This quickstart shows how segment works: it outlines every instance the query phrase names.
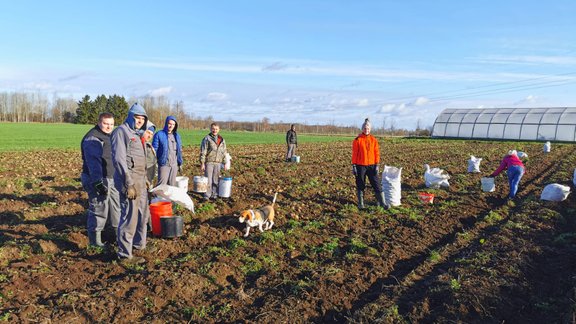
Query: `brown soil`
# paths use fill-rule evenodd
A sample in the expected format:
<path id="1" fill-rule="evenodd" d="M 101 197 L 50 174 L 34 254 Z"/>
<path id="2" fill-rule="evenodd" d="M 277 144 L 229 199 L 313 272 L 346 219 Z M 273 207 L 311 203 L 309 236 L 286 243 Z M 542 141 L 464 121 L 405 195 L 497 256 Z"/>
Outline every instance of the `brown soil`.
<path id="1" fill-rule="evenodd" d="M 144 265 L 126 269 L 115 261 L 114 244 L 103 250 L 88 248 L 85 227 L 86 196 L 79 183 L 79 151 L 50 151 L 19 153 L 0 153 L 0 319 L 16 322 L 370 322 L 554 323 L 575 320 L 576 221 L 576 200 L 573 195 L 561 203 L 539 201 L 541 189 L 547 184 L 555 182 L 571 186 L 576 157 L 574 145 L 554 145 L 552 153 L 542 154 L 542 145 L 525 143 L 380 139 L 383 164 L 402 167 L 402 206 L 387 211 L 376 207 L 372 190 L 367 190 L 368 209 L 360 211 L 355 207 L 355 188 L 350 166 L 350 143 L 299 144 L 300 164 L 282 162 L 283 145 L 232 146 L 229 150 L 233 157 L 233 198 L 201 203 L 198 194 L 191 193 L 198 213 L 177 209 L 186 221 L 184 236 L 176 239 L 149 238 L 152 251 L 138 253 L 148 261 Z M 517 201 L 504 201 L 508 189 L 505 173 L 497 178 L 497 192 L 483 193 L 480 189 L 480 174 L 466 173 L 468 154 L 483 157 L 481 168 L 485 176 L 496 168 L 504 152 L 514 147 L 530 154 Z M 277 191 L 276 222 L 272 230 L 261 233 L 255 228 L 247 239 L 242 237 L 244 227 L 235 216 L 242 210 L 267 204 Z M 445 190 L 428 190 L 423 183 L 423 163 L 449 171 L 451 187 Z M 185 173 L 191 177 L 200 173 L 195 163 L 198 148 L 185 148 Z M 423 205 L 416 196 L 423 191 L 435 193 L 434 205 Z"/>

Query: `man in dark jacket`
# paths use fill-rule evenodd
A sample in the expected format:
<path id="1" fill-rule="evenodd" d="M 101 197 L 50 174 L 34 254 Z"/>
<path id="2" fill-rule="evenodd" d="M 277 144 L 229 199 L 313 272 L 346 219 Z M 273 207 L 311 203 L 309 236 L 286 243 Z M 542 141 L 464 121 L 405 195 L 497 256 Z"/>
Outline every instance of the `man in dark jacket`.
<path id="1" fill-rule="evenodd" d="M 87 133 L 83 138 L 81 142 L 81 151 L 83 164 L 81 176 L 81 180 L 83 187 L 88 194 L 89 203 L 89 207 L 87 211 L 87 228 L 89 241 L 89 245 L 103 247 L 101 236 L 101 232 L 103 231 L 108 220 L 115 234 L 119 223 L 120 211 L 119 194 L 114 185 L 114 168 L 112 160 L 112 154 L 110 136 L 114 127 L 114 118 L 112 113 L 100 113 L 98 124 Z"/>
<path id="2" fill-rule="evenodd" d="M 143 107 L 136 102 L 130 109 L 124 123 L 114 130 L 111 137 L 112 149 L 112 157 L 115 169 L 114 180 L 117 189 L 120 193 L 121 214 L 118 229 L 117 241 L 118 245 L 118 256 L 122 264 L 128 265 L 146 262 L 142 257 L 133 257 L 132 248 L 142 250 L 146 248 L 147 216 L 148 200 L 146 186 L 146 152 L 139 133 L 147 121 L 147 116 Z"/>
<path id="3" fill-rule="evenodd" d="M 287 132 L 286 137 L 287 149 L 286 158 L 286 162 L 290 162 L 293 156 L 295 156 L 295 153 L 297 145 L 297 134 L 295 130 L 295 126 L 296 125 L 292 124 L 290 130 Z"/>
<path id="4" fill-rule="evenodd" d="M 183 162 L 182 155 L 182 147 L 180 135 L 177 133 L 178 125 L 174 116 L 168 116 L 165 121 L 164 128 L 156 133 L 154 136 L 152 144 L 156 152 L 158 163 L 158 185 L 163 184 L 167 184 L 172 186 L 176 186 L 176 176 Z"/>

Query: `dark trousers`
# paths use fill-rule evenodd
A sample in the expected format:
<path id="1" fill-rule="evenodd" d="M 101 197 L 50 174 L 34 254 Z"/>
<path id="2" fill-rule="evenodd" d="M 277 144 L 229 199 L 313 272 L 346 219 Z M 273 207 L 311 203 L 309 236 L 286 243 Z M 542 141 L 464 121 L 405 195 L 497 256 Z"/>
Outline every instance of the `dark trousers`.
<path id="1" fill-rule="evenodd" d="M 365 166 L 357 165 L 356 170 L 357 168 L 356 181 L 357 190 L 364 191 L 366 184 L 366 175 L 372 187 L 377 195 L 382 192 L 380 183 L 378 177 L 377 165 L 373 165 Z"/>

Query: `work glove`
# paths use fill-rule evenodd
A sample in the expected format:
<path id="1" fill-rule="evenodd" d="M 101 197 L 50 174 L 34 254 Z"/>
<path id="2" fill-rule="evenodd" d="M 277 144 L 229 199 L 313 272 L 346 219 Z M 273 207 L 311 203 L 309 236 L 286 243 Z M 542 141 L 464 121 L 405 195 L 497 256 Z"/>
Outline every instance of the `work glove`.
<path id="1" fill-rule="evenodd" d="M 354 176 L 357 176 L 357 169 L 356 165 L 352 165 L 352 172 Z"/>
<path id="2" fill-rule="evenodd" d="M 127 191 L 127 198 L 131 200 L 135 200 L 137 196 L 137 192 L 135 186 L 133 185 L 129 185 Z"/>
<path id="3" fill-rule="evenodd" d="M 108 193 L 108 189 L 104 184 L 102 180 L 100 180 L 98 181 L 93 183 L 93 186 L 98 196 L 106 196 Z"/>
<path id="4" fill-rule="evenodd" d="M 182 165 L 179 165 L 178 168 L 178 173 L 182 175 Z"/>

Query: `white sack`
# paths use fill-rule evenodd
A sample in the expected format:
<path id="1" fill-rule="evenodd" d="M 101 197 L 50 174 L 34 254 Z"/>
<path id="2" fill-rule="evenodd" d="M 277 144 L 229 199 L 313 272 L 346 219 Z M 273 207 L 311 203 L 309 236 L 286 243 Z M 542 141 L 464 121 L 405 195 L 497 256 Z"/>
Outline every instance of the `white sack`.
<path id="1" fill-rule="evenodd" d="M 430 169 L 429 164 L 424 164 L 426 170 L 424 174 L 425 183 L 426 187 L 430 188 L 437 189 L 441 187 L 449 187 L 448 179 L 451 177 L 443 170 L 438 168 L 434 168 Z"/>
<path id="2" fill-rule="evenodd" d="M 470 173 L 477 173 L 481 172 L 480 169 L 480 163 L 482 160 L 482 158 L 477 158 L 471 155 L 470 158 L 470 160 L 468 160 L 468 170 L 466 170 Z"/>
<path id="3" fill-rule="evenodd" d="M 194 205 L 192 200 L 190 196 L 181 188 L 164 184 L 162 184 L 150 190 L 150 193 L 153 193 L 163 198 L 168 199 L 173 202 L 174 202 L 195 213 L 194 209 Z"/>
<path id="4" fill-rule="evenodd" d="M 382 192 L 384 193 L 385 203 L 388 206 L 397 206 L 401 205 L 401 174 L 402 168 L 398 168 L 390 166 L 385 166 L 382 175 Z"/>
<path id="5" fill-rule="evenodd" d="M 540 199 L 542 200 L 555 201 L 562 201 L 566 199 L 570 192 L 570 187 L 561 185 L 556 183 L 552 183 L 554 184 L 549 184 L 545 186 L 544 190 L 542 191 Z"/>
<path id="6" fill-rule="evenodd" d="M 551 149 L 551 144 L 548 140 L 544 145 L 543 150 L 545 153 L 549 153 Z"/>
<path id="7" fill-rule="evenodd" d="M 482 177 L 481 180 L 481 187 L 484 192 L 494 192 L 495 190 L 495 182 L 493 177 Z"/>
<path id="8" fill-rule="evenodd" d="M 231 161 L 232 159 L 229 153 L 227 153 L 225 154 L 224 163 L 222 165 L 222 169 L 226 170 L 230 170 L 231 166 Z"/>

